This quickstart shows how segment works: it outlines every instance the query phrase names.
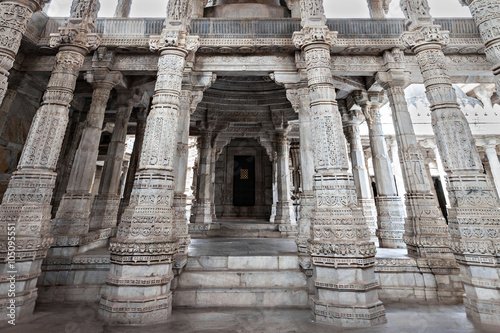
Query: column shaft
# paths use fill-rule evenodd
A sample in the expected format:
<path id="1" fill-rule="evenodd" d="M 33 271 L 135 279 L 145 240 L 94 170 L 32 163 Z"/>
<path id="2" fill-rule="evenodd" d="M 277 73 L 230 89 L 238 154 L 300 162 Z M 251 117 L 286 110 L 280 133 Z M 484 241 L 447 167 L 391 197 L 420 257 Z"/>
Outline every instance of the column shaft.
<path id="1" fill-rule="evenodd" d="M 128 92 L 123 91 L 119 93 L 119 104 L 116 115 L 112 137 L 108 147 L 106 159 L 104 166 L 99 189 L 99 193 L 94 199 L 90 220 L 90 230 L 110 229 L 116 227 L 117 223 L 118 212 L 120 204 L 120 182 L 125 151 L 125 144 L 129 119 L 133 107 L 133 103 Z"/>
<path id="2" fill-rule="evenodd" d="M 277 151 L 277 193 L 276 214 L 274 223 L 279 224 L 291 224 L 290 203 L 291 205 L 290 196 L 290 188 L 289 165 L 288 145 L 286 132 L 277 132 L 275 136 Z"/>
<path id="3" fill-rule="evenodd" d="M 376 250 L 374 243 L 369 241 L 370 235 L 365 219 L 357 205 L 356 191 L 352 177 L 348 172 L 347 148 L 342 129 L 342 123 L 336 100 L 336 95 L 331 72 L 330 49 L 337 35 L 330 32 L 326 26 L 308 25 L 311 17 L 315 17 L 314 22 L 324 22 L 321 6 L 306 9 L 303 18 L 305 26 L 300 32 L 294 32 L 294 44 L 301 48 L 306 62 L 311 108 L 311 130 L 313 141 L 314 164 L 316 172 L 314 179 L 315 212 L 311 225 L 311 239 L 308 245 L 314 266 L 312 279 L 316 289 L 315 295 L 311 300 L 314 320 L 340 326 L 359 327 L 373 326 L 385 322 L 385 311 L 375 288 L 378 284 L 374 274 L 375 254 Z"/>

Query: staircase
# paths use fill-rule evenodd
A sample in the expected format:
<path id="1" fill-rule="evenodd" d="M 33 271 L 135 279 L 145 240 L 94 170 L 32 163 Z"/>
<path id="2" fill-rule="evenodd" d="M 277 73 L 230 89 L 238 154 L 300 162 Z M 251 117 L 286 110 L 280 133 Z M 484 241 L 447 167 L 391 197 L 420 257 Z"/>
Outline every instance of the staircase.
<path id="1" fill-rule="evenodd" d="M 290 307 L 307 307 L 308 301 L 308 292 L 306 275 L 300 271 L 297 253 L 275 253 L 268 255 L 235 255 L 231 254 L 223 255 L 189 255 L 188 261 L 184 270 L 180 276 L 174 294 L 174 307 Z"/>

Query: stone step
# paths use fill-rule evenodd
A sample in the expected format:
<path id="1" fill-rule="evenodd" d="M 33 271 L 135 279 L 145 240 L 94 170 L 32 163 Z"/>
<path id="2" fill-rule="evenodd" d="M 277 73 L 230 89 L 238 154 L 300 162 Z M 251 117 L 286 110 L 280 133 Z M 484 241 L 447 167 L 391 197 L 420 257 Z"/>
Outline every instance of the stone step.
<path id="1" fill-rule="evenodd" d="M 262 223 L 256 222 L 233 222 L 229 221 L 227 222 L 212 222 L 209 226 L 205 226 L 209 230 L 196 230 L 197 225 L 191 227 L 189 232 L 193 238 L 211 238 L 215 237 L 230 238 L 283 238 L 283 237 L 279 230 L 279 225 L 266 222 Z"/>
<path id="2" fill-rule="evenodd" d="M 297 255 L 286 255 L 264 256 L 257 256 L 201 256 L 189 257 L 186 266 L 186 270 L 264 270 L 288 270 L 299 269 L 299 261 Z"/>
<path id="3" fill-rule="evenodd" d="M 296 270 L 262 271 L 191 271 L 187 270 L 182 273 L 177 286 L 182 289 L 193 288 L 271 288 L 299 288 L 307 286 L 307 280 L 305 274 L 300 271 Z"/>
<path id="4" fill-rule="evenodd" d="M 306 288 L 268 289 L 254 289 L 249 288 L 245 289 L 204 289 L 200 290 L 180 289 L 176 289 L 173 300 L 174 307 L 262 307 L 307 307 L 308 303 L 308 293 Z"/>

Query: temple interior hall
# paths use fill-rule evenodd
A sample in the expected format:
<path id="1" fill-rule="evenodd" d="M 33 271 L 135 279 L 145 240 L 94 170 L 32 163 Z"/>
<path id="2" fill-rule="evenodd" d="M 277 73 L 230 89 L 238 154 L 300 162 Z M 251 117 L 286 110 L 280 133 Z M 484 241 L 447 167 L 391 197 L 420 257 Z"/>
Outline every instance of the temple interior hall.
<path id="1" fill-rule="evenodd" d="M 1 332 L 229 332 L 499 332 L 500 319 L 500 0 L 177 0 L 0 0 L 0 328 Z"/>

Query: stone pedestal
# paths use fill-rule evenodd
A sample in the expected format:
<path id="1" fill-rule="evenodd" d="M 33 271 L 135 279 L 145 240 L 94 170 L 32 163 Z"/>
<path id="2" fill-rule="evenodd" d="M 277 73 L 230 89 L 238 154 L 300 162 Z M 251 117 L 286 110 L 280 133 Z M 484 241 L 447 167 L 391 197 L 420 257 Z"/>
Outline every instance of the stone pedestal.
<path id="1" fill-rule="evenodd" d="M 466 293 L 464 301 L 468 317 L 484 324 L 500 326 L 500 291 L 496 287 L 500 273 L 498 249 L 498 235 L 500 231 L 500 205 L 492 184 L 484 173 L 482 164 L 468 123 L 457 102 L 457 97 L 447 70 L 446 60 L 441 48 L 447 43 L 449 36 L 433 23 L 427 2 L 419 8 L 415 8 L 414 4 L 406 0 L 401 4 L 408 21 L 409 31 L 403 34 L 403 41 L 415 54 L 422 73 L 431 110 L 432 124 L 441 157 L 448 176 L 448 188 L 451 204 L 448 216 L 449 227 L 451 235 L 451 247 L 460 266 L 461 277 Z M 499 13 L 494 9 L 491 13 Z M 478 4 L 487 2 L 477 1 Z"/>
<path id="2" fill-rule="evenodd" d="M 305 10 L 302 17 L 304 28 L 293 36 L 294 44 L 303 51 L 306 63 L 311 105 L 311 130 L 313 141 L 314 163 L 316 171 L 313 181 L 315 204 L 315 210 L 311 225 L 311 239 L 308 245 L 314 267 L 312 280 L 317 291 L 311 301 L 313 316 L 317 322 L 346 327 L 368 327 L 386 322 L 384 307 L 378 298 L 377 289 L 378 283 L 374 275 L 375 254 L 376 250 L 374 243 L 369 241 L 370 233 L 360 209 L 357 205 L 356 191 L 352 177 L 348 172 L 347 152 L 340 114 L 337 107 L 335 90 L 331 73 L 330 49 L 336 38 L 336 33 L 330 32 L 326 26 L 322 8 L 317 2 Z"/>

